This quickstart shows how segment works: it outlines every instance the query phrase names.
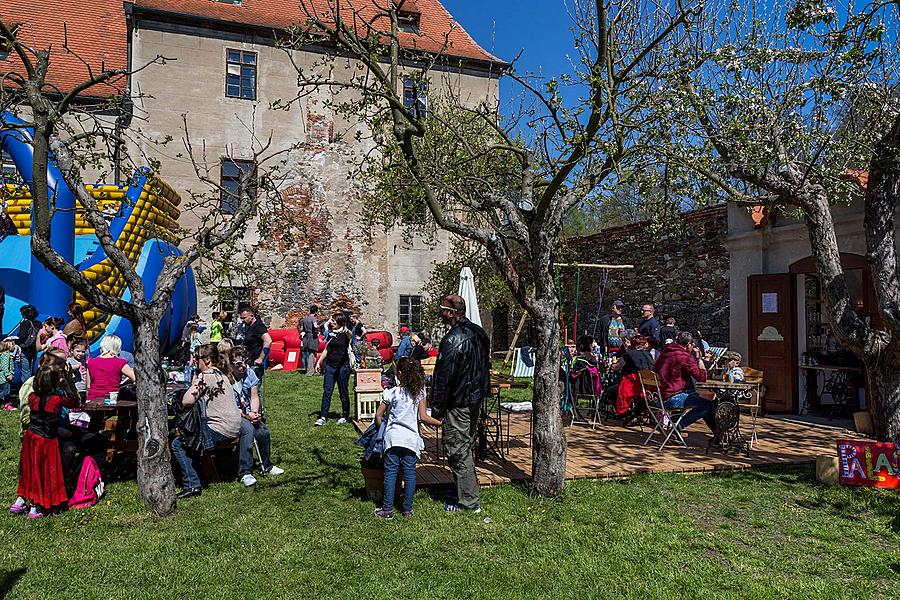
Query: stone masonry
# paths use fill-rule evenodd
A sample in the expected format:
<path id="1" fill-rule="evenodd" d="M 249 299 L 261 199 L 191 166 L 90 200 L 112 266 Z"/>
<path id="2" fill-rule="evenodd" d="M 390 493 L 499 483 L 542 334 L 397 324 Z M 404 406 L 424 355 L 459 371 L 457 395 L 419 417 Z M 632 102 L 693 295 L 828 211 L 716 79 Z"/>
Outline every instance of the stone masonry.
<path id="1" fill-rule="evenodd" d="M 603 230 L 593 235 L 569 239 L 563 252 L 566 262 L 616 264 L 635 264 L 634 270 L 610 270 L 601 312 L 597 310 L 599 271 L 595 269 L 581 269 L 581 292 L 578 330 L 592 334 L 597 318 L 608 311 L 613 300 L 622 299 L 626 305 L 626 315 L 639 321 L 641 304 L 649 301 L 655 303 L 661 323 L 665 317 L 673 316 L 681 330 L 701 331 L 706 341 L 715 346 L 727 346 L 729 342 L 729 256 L 724 244 L 728 234 L 726 206 L 714 206 L 683 214 L 674 227 L 658 232 L 645 222 Z M 563 269 L 561 279 L 568 330 L 571 337 L 575 302 L 576 274 L 574 269 Z"/>

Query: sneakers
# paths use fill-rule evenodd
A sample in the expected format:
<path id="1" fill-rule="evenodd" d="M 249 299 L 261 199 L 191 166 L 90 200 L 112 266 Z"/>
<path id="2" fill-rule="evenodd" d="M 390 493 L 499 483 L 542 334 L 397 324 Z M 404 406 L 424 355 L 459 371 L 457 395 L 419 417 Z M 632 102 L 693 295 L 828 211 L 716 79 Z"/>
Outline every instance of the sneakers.
<path id="1" fill-rule="evenodd" d="M 30 510 L 27 515 L 29 519 L 36 519 L 44 517 L 46 515 L 42 511 L 35 506 L 32 506 Z"/>
<path id="2" fill-rule="evenodd" d="M 20 515 L 25 513 L 28 509 L 24 499 L 22 497 L 18 497 L 15 502 L 11 504 L 8 510 L 9 513 L 15 515 Z"/>
<path id="3" fill-rule="evenodd" d="M 346 424 L 348 421 L 348 419 L 342 417 L 338 419 L 336 423 L 338 425 Z"/>
<path id="4" fill-rule="evenodd" d="M 374 515 L 379 518 L 387 520 L 393 520 L 393 510 L 386 510 L 382 508 L 374 510 Z"/>
<path id="5" fill-rule="evenodd" d="M 15 406 L 11 403 L 8 402 L 3 405 L 2 409 L 6 411 L 13 411 L 17 410 Z"/>
<path id="6" fill-rule="evenodd" d="M 259 472 L 264 475 L 280 475 L 284 473 L 283 469 L 277 466 L 273 465 L 267 470 Z"/>
<path id="7" fill-rule="evenodd" d="M 256 484 L 257 482 L 256 478 L 252 474 L 248 473 L 241 477 L 240 482 L 246 487 L 250 487 Z"/>
<path id="8" fill-rule="evenodd" d="M 401 516 L 405 518 L 409 518 L 413 516 L 413 510 L 411 509 L 407 511 L 405 510 L 401 511 Z"/>
<path id="9" fill-rule="evenodd" d="M 315 421 L 314 426 L 317 427 L 324 426 L 326 422 L 326 420 L 324 417 L 320 417 Z"/>

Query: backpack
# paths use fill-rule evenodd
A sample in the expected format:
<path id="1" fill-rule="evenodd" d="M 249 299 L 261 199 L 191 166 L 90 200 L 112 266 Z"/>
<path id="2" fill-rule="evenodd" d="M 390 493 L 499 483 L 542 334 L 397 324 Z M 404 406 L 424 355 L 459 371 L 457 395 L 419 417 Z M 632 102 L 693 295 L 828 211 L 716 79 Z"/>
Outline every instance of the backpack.
<path id="1" fill-rule="evenodd" d="M 18 346 L 23 349 L 29 348 L 33 349 L 36 341 L 39 328 L 36 328 L 33 322 L 27 319 L 23 319 L 18 326 L 20 341 L 16 342 Z M 28 328 L 28 332 L 25 338 L 21 339 L 24 327 L 22 327 L 27 324 Z"/>
<path id="2" fill-rule="evenodd" d="M 89 456 L 84 458 L 77 483 L 76 488 L 68 502 L 68 509 L 79 508 L 85 508 L 95 505 L 103 495 L 105 490 L 105 485 L 101 477 L 101 474 L 96 462 L 92 457 Z"/>

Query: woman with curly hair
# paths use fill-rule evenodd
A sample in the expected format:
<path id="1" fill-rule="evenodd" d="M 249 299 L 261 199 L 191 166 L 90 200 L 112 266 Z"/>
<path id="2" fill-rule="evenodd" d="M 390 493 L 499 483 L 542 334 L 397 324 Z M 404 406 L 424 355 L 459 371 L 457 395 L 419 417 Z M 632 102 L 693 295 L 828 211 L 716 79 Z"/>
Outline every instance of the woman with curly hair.
<path id="1" fill-rule="evenodd" d="M 442 422 L 428 415 L 426 406 L 425 377 L 420 361 L 406 357 L 398 359 L 396 366 L 396 375 L 399 385 L 384 391 L 375 417 L 377 425 L 380 426 L 385 414 L 389 410 L 388 419 L 384 436 L 384 494 L 382 507 L 374 512 L 376 516 L 391 520 L 393 512 L 394 497 L 398 471 L 402 463 L 404 486 L 404 497 L 401 515 L 411 517 L 416 478 L 416 463 L 424 444 L 419 434 L 419 422 L 439 426 Z"/>

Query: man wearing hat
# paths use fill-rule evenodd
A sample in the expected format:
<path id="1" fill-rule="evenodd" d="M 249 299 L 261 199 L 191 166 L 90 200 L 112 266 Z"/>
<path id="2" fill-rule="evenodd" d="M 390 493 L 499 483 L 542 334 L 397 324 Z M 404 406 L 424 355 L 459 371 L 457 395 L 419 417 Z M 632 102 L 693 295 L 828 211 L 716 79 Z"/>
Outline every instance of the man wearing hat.
<path id="1" fill-rule="evenodd" d="M 412 351 L 412 346 L 410 338 L 410 328 L 404 325 L 399 328 L 399 333 L 401 337 L 401 340 L 398 346 L 396 354 L 396 358 L 401 358 L 409 356 Z"/>
<path id="2" fill-rule="evenodd" d="M 625 304 L 621 299 L 617 299 L 612 303 L 611 312 L 601 317 L 598 326 L 598 343 L 603 354 L 607 356 L 619 350 L 623 344 L 623 338 L 625 330 L 632 328 L 631 320 L 624 316 L 623 312 Z"/>

